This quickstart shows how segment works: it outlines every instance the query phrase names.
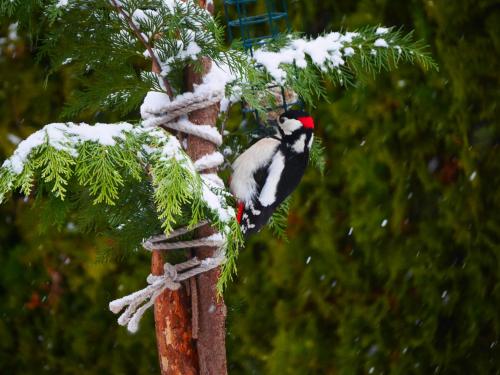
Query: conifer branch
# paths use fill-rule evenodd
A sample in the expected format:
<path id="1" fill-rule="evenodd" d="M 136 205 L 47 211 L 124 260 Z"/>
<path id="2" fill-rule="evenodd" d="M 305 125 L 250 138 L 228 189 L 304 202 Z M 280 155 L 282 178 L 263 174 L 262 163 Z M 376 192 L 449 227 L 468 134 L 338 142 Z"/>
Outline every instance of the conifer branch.
<path id="1" fill-rule="evenodd" d="M 288 86 L 301 95 L 302 99 L 309 105 L 314 106 L 315 102 L 326 99 L 324 84 L 325 79 L 336 85 L 345 86 L 351 86 L 368 75 L 374 75 L 384 70 L 388 71 L 396 68 L 401 62 L 418 63 L 425 69 L 437 69 L 437 66 L 426 50 L 426 45 L 420 41 L 414 41 L 412 32 L 405 34 L 399 29 L 381 27 L 368 27 L 352 32 L 335 32 L 325 33 L 315 38 L 304 37 L 299 34 L 294 34 L 274 40 L 255 51 L 254 56 L 255 62 L 261 65 L 266 72 L 268 81 Z"/>
<path id="2" fill-rule="evenodd" d="M 114 7 L 124 18 L 136 37 L 144 46 L 147 50 L 149 54 L 152 61 L 152 71 L 160 76 L 161 73 L 161 66 L 153 50 L 151 45 L 146 40 L 131 18 L 123 9 L 120 4 L 118 4 L 116 0 L 111 0 Z M 173 91 L 169 81 L 166 77 L 162 77 L 162 81 L 169 96 L 171 100 L 174 96 Z"/>
<path id="3" fill-rule="evenodd" d="M 163 130 L 149 129 L 125 123 L 90 126 L 85 124 L 61 123 L 48 125 L 21 142 L 12 156 L 0 166 L 0 204 L 10 191 L 19 189 L 27 196 L 36 185 L 38 192 L 49 192 L 50 199 L 64 200 L 69 208 L 73 203 L 65 198 L 76 191 L 87 199 L 82 213 L 92 222 L 97 212 L 89 206 L 97 206 L 101 211 L 98 216 L 104 213 L 109 216 L 106 220 L 119 229 L 135 217 L 147 217 L 146 221 L 152 221 L 148 212 L 152 208 L 155 221 L 154 229 L 161 227 L 168 233 L 178 225 L 193 225 L 206 217 L 222 233 L 229 237 L 237 235 L 231 232 L 239 229 L 231 226 L 233 218 L 229 211 L 228 194 L 223 189 L 210 187 L 201 179 L 189 157 L 184 152 L 178 140 Z M 120 213 L 119 220 L 112 219 L 115 211 L 123 212 L 123 208 L 138 196 L 130 192 L 142 189 L 143 201 L 141 205 L 150 209 L 127 211 L 129 216 Z M 221 210 L 213 209 L 213 201 L 218 201 Z"/>

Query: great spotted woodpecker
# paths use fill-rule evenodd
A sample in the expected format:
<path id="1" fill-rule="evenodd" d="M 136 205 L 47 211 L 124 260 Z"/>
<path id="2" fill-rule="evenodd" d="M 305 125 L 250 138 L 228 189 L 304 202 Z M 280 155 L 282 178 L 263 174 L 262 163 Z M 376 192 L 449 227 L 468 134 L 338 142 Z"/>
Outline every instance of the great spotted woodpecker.
<path id="1" fill-rule="evenodd" d="M 232 165 L 233 172 L 230 185 L 231 192 L 238 199 L 238 206 L 237 219 L 241 226 L 242 231 L 246 236 L 258 232 L 267 222 L 276 209 L 293 191 L 298 185 L 306 169 L 313 140 L 314 121 L 306 112 L 291 110 L 280 116 L 278 120 L 278 131 L 276 136 L 262 138 L 237 158 Z"/>

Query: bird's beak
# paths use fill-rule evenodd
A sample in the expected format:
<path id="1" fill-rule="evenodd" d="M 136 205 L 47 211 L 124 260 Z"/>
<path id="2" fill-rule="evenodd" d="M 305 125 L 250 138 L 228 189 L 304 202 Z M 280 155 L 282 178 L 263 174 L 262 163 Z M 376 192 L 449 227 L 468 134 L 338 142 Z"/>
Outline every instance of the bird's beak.
<path id="1" fill-rule="evenodd" d="M 314 122 L 313 118 L 309 116 L 310 117 L 299 117 L 298 120 L 302 123 L 304 128 L 313 129 L 314 129 Z"/>

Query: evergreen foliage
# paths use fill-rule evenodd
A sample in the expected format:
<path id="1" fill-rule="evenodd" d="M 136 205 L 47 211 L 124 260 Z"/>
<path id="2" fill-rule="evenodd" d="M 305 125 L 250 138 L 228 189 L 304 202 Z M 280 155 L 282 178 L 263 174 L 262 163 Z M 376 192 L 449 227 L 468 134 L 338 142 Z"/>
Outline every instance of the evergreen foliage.
<path id="1" fill-rule="evenodd" d="M 141 230 L 137 238 L 138 222 L 122 208 L 123 217 L 132 221 L 123 228 L 125 236 L 118 235 L 116 229 L 111 237 L 104 226 L 110 216 L 105 214 L 106 205 L 92 205 L 92 200 L 68 186 L 68 194 L 64 202 L 59 199 L 46 200 L 44 196 L 31 196 L 27 201 L 16 193 L 0 207 L 0 298 L 0 367 L 2 373 L 17 374 L 53 373 L 122 374 L 153 373 L 157 371 L 157 357 L 154 336 L 147 328 L 132 336 L 116 324 L 115 317 L 104 310 L 108 302 L 121 293 L 133 292 L 149 270 L 150 253 L 131 251 L 139 244 L 143 237 L 158 233 L 160 229 L 156 213 L 150 209 L 156 227 L 151 220 L 141 224 Z M 65 72 L 54 74 L 45 80 L 45 64 L 35 64 L 28 44 L 20 30 L 17 38 L 9 32 L 16 27 L 2 21 L 0 25 L 1 38 L 0 47 L 0 159 L 4 160 L 13 153 L 19 138 L 26 138 L 34 131 L 57 118 L 65 100 L 76 87 L 68 66 Z M 132 183 L 124 182 L 134 193 L 120 192 L 121 198 L 112 209 L 117 213 L 122 203 L 128 202 L 128 210 L 135 211 L 137 193 L 150 197 Z M 153 327 L 152 319 L 149 315 L 144 318 L 143 325 Z M 116 118 L 100 116 L 101 120 L 113 122 Z M 95 118 L 84 118 L 88 123 Z M 89 213 L 78 215 L 83 210 Z M 126 222 L 119 219 L 118 225 Z M 136 358 L 134 353 L 143 353 Z M 110 246 L 116 249 L 110 253 Z"/>
<path id="2" fill-rule="evenodd" d="M 194 1 L 124 0 L 99 0 L 87 1 L 74 0 L 66 2 L 36 3 L 48 18 L 50 26 L 39 56 L 49 56 L 55 72 L 66 64 L 72 64 L 86 87 L 66 108 L 63 114 L 74 116 L 84 110 L 99 111 L 114 107 L 123 114 L 137 107 L 140 98 L 151 90 L 165 92 L 172 99 L 174 95 L 182 94 L 185 64 L 199 66 L 200 57 L 207 56 L 216 64 L 225 67 L 232 76 L 225 90 L 234 96 L 235 92 L 258 111 L 264 111 L 269 84 L 282 81 L 280 72 L 284 73 L 287 82 L 312 104 L 313 95 L 323 96 L 318 70 L 335 82 L 344 84 L 362 71 L 368 72 L 396 66 L 399 59 L 416 60 L 426 67 L 433 66 L 432 61 L 422 49 L 421 43 L 412 43 L 411 36 L 381 28 L 369 28 L 360 32 L 329 35 L 329 43 L 323 45 L 323 36 L 311 41 L 295 37 L 280 39 L 277 44 L 257 50 L 255 56 L 278 56 L 280 62 L 283 54 L 289 53 L 291 47 L 311 43 L 313 47 L 303 49 L 303 54 L 285 58 L 282 64 L 271 63 L 273 70 L 264 62 L 267 72 L 253 67 L 259 60 L 246 56 L 242 50 L 224 48 L 223 30 L 218 21 Z M 155 199 L 163 229 L 168 233 L 183 214 L 183 207 L 190 206 L 189 225 L 193 224 L 202 217 L 201 180 L 194 178 L 170 155 L 155 156 L 151 162 L 138 163 L 134 156 L 141 140 L 135 140 L 123 149 L 109 149 L 92 143 L 84 143 L 82 149 L 72 150 L 78 156 L 75 172 L 80 185 L 88 187 L 95 203 L 113 204 L 118 198 L 118 188 L 124 184 L 118 169 L 124 169 L 135 178 L 140 178 L 140 167 L 151 166 Z M 46 146 L 37 151 L 40 157 L 29 158 L 17 179 L 9 172 L 0 172 L 4 178 L 0 186 L 0 199 L 10 189 L 20 187 L 25 193 L 29 193 L 35 169 L 40 169 L 43 182 L 52 184 L 51 192 L 63 200 L 73 164 L 71 152 L 52 147 L 48 140 Z M 241 239 L 229 244 L 219 286 L 220 291 L 236 271 L 236 260 Z M 22 26 L 31 14 L 23 14 L 22 5 L 16 2 L 8 4 L 4 0 L 0 5 L 0 16 L 9 17 L 17 15 Z M 229 226 L 216 214 L 214 224 L 229 236 Z M 389 40 L 377 52 L 373 53 L 382 34 Z M 242 238 L 234 222 L 231 239 Z M 272 226 L 283 232 L 283 217 Z M 216 193 L 226 208 L 225 192 L 220 191 Z M 152 60 L 153 70 L 144 67 L 147 59 Z M 317 146 L 313 155 L 321 163 Z M 340 46 L 348 63 L 343 62 Z M 372 58 L 365 52 L 370 47 Z M 317 53 L 325 57 L 318 61 Z M 15 153 L 25 153 L 22 148 Z"/>
<path id="3" fill-rule="evenodd" d="M 298 28 L 313 33 L 342 28 L 356 30 L 366 24 L 403 24 L 430 45 L 442 71 L 431 74 L 405 67 L 374 82 L 365 79 L 349 92 L 326 85 L 326 93 L 337 98 L 335 104 L 320 103 L 314 112 L 327 160 L 323 181 L 312 167 L 291 203 L 286 243 L 265 233 L 254 239 L 238 260 L 239 277 L 226 294 L 229 310 L 228 344 L 231 374 L 379 373 L 416 374 L 495 373 L 499 366 L 498 273 L 497 130 L 499 15 L 493 1 L 451 3 L 443 1 L 405 3 L 393 0 L 374 2 L 337 0 L 333 2 L 295 2 L 300 9 L 290 9 Z M 21 177 L 4 170 L 1 180 L 2 192 L 12 189 L 8 181 L 34 196 L 34 212 L 16 194 L 0 208 L 5 225 L 0 226 L 0 300 L 0 368 L 8 373 L 131 373 L 135 374 L 156 372 L 156 353 L 151 330 L 144 329 L 132 337 L 114 323 L 114 317 L 104 312 L 104 306 L 116 295 L 132 291 L 149 271 L 149 254 L 126 252 L 161 229 L 152 183 L 142 167 L 140 179 L 122 173 L 113 207 L 105 199 L 116 195 L 107 189 L 100 203 L 94 202 L 102 189 L 92 193 L 87 185 L 78 184 L 78 176 L 53 173 L 54 162 L 72 163 L 52 150 L 34 170 L 48 173 L 33 185 L 28 173 Z M 78 85 L 72 78 L 83 70 L 77 61 L 62 65 L 62 73 L 53 71 L 43 92 L 43 71 L 32 65 L 19 40 L 11 51 L 3 44 L 0 56 L 1 159 L 5 159 L 15 148 L 6 136 L 14 133 L 23 138 L 57 116 L 55 111 Z M 150 65 L 140 54 L 130 58 L 129 78 L 119 66 L 109 75 L 98 76 L 97 69 L 84 72 L 85 88 L 78 99 L 90 103 L 67 112 L 69 116 L 106 99 L 124 103 L 118 93 L 131 91 L 128 104 L 118 108 L 118 114 L 131 116 L 150 87 L 163 90 L 157 76 L 144 75 Z M 22 12 L 37 30 L 31 7 L 50 2 L 0 2 L 16 19 Z M 109 79 L 114 97 L 105 92 L 90 99 L 91 82 Z M 61 231 L 38 232 L 38 227 L 54 223 Z M 50 18 L 55 24 L 67 11 L 61 8 Z M 125 250 L 113 256 L 106 250 L 113 244 Z M 93 231 L 88 237 L 80 237 L 74 229 Z M 66 197 L 46 200 L 51 190 Z M 176 223 L 188 222 L 185 209 Z M 83 111 L 81 117 L 95 114 Z"/>
<path id="4" fill-rule="evenodd" d="M 187 63 L 197 67 L 200 56 L 207 56 L 218 65 L 226 67 L 234 76 L 227 88 L 228 93 L 241 97 L 253 108 L 262 113 L 266 111 L 269 101 L 274 98 L 269 89 L 269 84 L 274 84 L 277 78 L 273 73 L 257 68 L 259 62 L 245 54 L 241 45 L 236 42 L 230 50 L 224 46 L 224 30 L 218 18 L 214 18 L 193 1 L 133 0 L 120 1 L 108 0 L 70 0 L 67 5 L 57 6 L 58 2 L 35 2 L 52 22 L 41 48 L 41 56 L 48 56 L 52 62 L 54 72 L 69 63 L 74 67 L 76 76 L 82 77 L 83 91 L 76 92 L 65 108 L 62 116 L 72 119 L 83 111 L 117 111 L 123 115 L 137 108 L 148 91 L 163 91 L 171 95 L 184 92 L 182 77 Z M 411 33 L 405 35 L 399 30 L 386 29 L 383 36 L 376 32 L 381 28 L 366 27 L 343 35 L 336 33 L 342 42 L 344 62 L 338 63 L 336 53 L 331 60 L 319 62 L 307 51 L 307 62 L 291 61 L 287 57 L 281 67 L 286 77 L 285 83 L 299 93 L 308 105 L 314 106 L 317 99 L 326 100 L 323 78 L 339 85 L 352 85 L 359 76 L 395 68 L 401 61 L 417 62 L 427 69 L 436 67 L 421 41 L 414 41 Z M 22 27 L 34 11 L 29 7 L 25 9 L 21 3 L 2 0 L 0 4 L 0 15 L 16 15 Z M 263 52 L 287 52 L 294 43 L 307 41 L 298 34 L 289 36 L 258 48 L 256 55 Z M 316 39 L 315 53 L 322 49 L 330 48 L 329 53 L 338 52 L 335 45 L 321 45 L 321 36 Z M 148 60 L 157 60 L 161 74 L 152 73 Z M 375 43 L 381 36 L 388 40 L 387 47 L 378 48 Z"/>
<path id="5" fill-rule="evenodd" d="M 204 183 L 196 172 L 192 162 L 182 149 L 177 139 L 162 130 L 149 130 L 126 123 L 89 125 L 68 123 L 69 124 L 50 124 L 21 142 L 11 158 L 6 160 L 0 170 L 0 200 L 8 191 L 19 188 L 25 195 L 29 195 L 35 181 L 47 187 L 55 198 L 64 200 L 70 179 L 75 178 L 74 187 L 79 193 L 91 197 L 93 205 L 103 203 L 108 206 L 113 206 L 120 198 L 119 192 L 128 189 L 124 182 L 140 182 L 146 175 L 145 171 L 149 171 L 150 181 L 142 183 L 149 183 L 153 188 L 155 208 L 164 231 L 168 233 L 173 230 L 179 218 L 183 218 L 184 225 L 194 225 L 207 216 L 223 233 L 228 233 L 227 218 L 219 216 L 219 212 L 211 210 L 203 195 L 203 189 L 211 190 L 224 207 L 228 206 L 225 192 L 208 186 L 203 187 Z M 135 214 L 151 215 L 147 212 L 140 211 Z M 107 209 L 107 214 L 113 216 L 112 209 Z"/>
<path id="6" fill-rule="evenodd" d="M 354 85 L 358 79 L 366 81 L 368 75 L 372 80 L 375 74 L 384 70 L 388 71 L 397 68 L 399 64 L 403 62 L 418 63 L 424 70 L 437 69 L 437 66 L 427 51 L 427 46 L 420 40 L 415 41 L 412 32 L 404 34 L 401 29 L 374 27 L 363 27 L 353 32 L 337 33 L 324 33 L 315 38 L 301 38 L 300 34 L 294 34 L 287 37 L 278 39 L 257 49 L 255 53 L 257 62 L 262 62 L 267 69 L 270 81 L 274 79 L 284 83 L 300 95 L 307 105 L 314 107 L 318 101 L 326 101 L 327 97 L 323 80 L 329 81 L 335 85 L 349 87 Z M 281 80 L 282 74 L 286 77 Z M 295 58 L 290 60 L 290 55 Z"/>
<path id="7" fill-rule="evenodd" d="M 198 61 L 201 56 L 210 57 L 216 64 L 228 67 L 242 81 L 242 77 L 259 76 L 242 51 L 228 49 L 225 45 L 224 30 L 219 21 L 197 5 L 193 0 L 185 2 L 153 0 L 142 1 L 136 0 L 119 1 L 99 0 L 69 0 L 67 5 L 59 6 L 57 1 L 35 1 L 33 6 L 38 6 L 38 12 L 47 15 L 51 23 L 48 33 L 44 33 L 40 51 L 40 57 L 50 57 L 53 72 L 68 64 L 72 66 L 74 74 L 82 80 L 83 90 L 76 93 L 66 106 L 63 116 L 72 119 L 84 110 L 97 111 L 101 110 L 114 111 L 125 114 L 138 107 L 148 91 L 166 91 L 165 82 L 171 85 L 174 94 L 182 93 L 184 89 L 182 79 L 186 64 L 199 65 Z M 35 11 L 21 3 L 2 0 L 0 4 L 0 15 L 15 17 L 22 27 L 26 26 Z M 161 70 L 160 76 L 151 72 L 151 59 L 159 61 Z"/>

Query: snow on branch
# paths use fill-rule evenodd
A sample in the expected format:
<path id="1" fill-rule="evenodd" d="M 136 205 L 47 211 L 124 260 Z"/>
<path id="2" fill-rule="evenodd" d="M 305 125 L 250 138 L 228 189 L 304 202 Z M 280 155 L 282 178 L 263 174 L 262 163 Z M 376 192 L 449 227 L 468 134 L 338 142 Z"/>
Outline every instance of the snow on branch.
<path id="1" fill-rule="evenodd" d="M 95 204 L 102 203 L 112 206 L 117 203 L 129 177 L 137 181 L 149 177 L 154 188 L 154 200 L 161 223 L 166 232 L 171 231 L 179 218 L 185 214 L 184 210 L 186 206 L 190 207 L 193 224 L 206 214 L 227 233 L 227 224 L 234 219 L 234 212 L 227 201 L 228 198 L 223 186 L 215 186 L 212 182 L 203 180 L 193 163 L 183 150 L 177 138 L 158 128 L 147 128 L 127 123 L 90 125 L 70 123 L 55 123 L 47 125 L 20 143 L 11 157 L 4 162 L 0 169 L 0 203 L 9 191 L 20 189 L 27 197 L 35 186 L 46 185 L 55 198 L 63 200 L 67 197 L 67 190 L 75 184 L 87 189 Z"/>
<path id="2" fill-rule="evenodd" d="M 295 64 L 298 68 L 302 69 L 307 68 L 309 62 L 326 72 L 330 69 L 338 67 L 345 64 L 345 57 L 350 56 L 354 53 L 350 47 L 354 38 L 359 37 L 359 33 L 351 33 L 341 34 L 337 32 L 333 32 L 313 39 L 300 38 L 296 39 L 290 39 L 288 45 L 277 51 L 268 51 L 265 49 L 260 49 L 255 52 L 254 57 L 257 63 L 262 64 L 273 78 L 280 83 L 284 83 L 287 75 L 285 70 L 280 67 L 282 64 L 289 65 Z"/>
<path id="3" fill-rule="evenodd" d="M 226 47 L 223 25 L 194 0 L 86 0 L 69 0 L 65 6 L 55 7 L 55 0 L 49 4 L 40 6 L 46 15 L 50 15 L 51 30 L 41 48 L 41 54 L 50 58 L 55 70 L 70 64 L 75 73 L 86 77 L 84 89 L 75 93 L 64 110 L 64 117 L 70 119 L 83 111 L 118 111 L 124 114 L 136 109 L 148 91 L 162 91 L 167 93 L 171 99 L 185 91 L 179 79 L 187 65 L 199 66 L 201 57 L 210 58 L 216 65 L 228 68 L 232 74 L 241 79 L 248 75 L 251 65 L 243 52 Z M 16 2 L 7 11 L 24 12 L 21 2 Z"/>
<path id="4" fill-rule="evenodd" d="M 18 175 L 22 173 L 26 162 L 33 150 L 46 144 L 58 151 L 64 151 L 75 156 L 77 155 L 77 150 L 76 146 L 81 143 L 87 141 L 95 142 L 105 146 L 114 146 L 117 139 L 124 139 L 124 133 L 132 131 L 132 125 L 127 123 L 113 124 L 97 124 L 93 126 L 84 123 L 80 124 L 68 123 L 53 123 L 46 126 L 42 129 L 32 134 L 25 140 L 20 143 L 12 156 L 3 163 L 2 168 L 6 168 Z"/>
<path id="5" fill-rule="evenodd" d="M 293 35 L 264 46 L 254 52 L 255 63 L 262 65 L 272 80 L 278 83 L 291 85 L 309 104 L 313 104 L 313 97 L 315 93 L 319 97 L 323 91 L 320 77 L 326 78 L 336 84 L 345 85 L 353 83 L 355 79 L 366 73 L 375 73 L 383 69 L 388 70 L 395 68 L 401 62 L 417 62 L 426 69 L 438 68 L 426 51 L 426 46 L 420 41 L 413 41 L 412 33 L 406 34 L 393 28 L 377 27 L 370 27 L 354 32 L 334 32 L 326 33 L 315 38 L 302 37 Z"/>

